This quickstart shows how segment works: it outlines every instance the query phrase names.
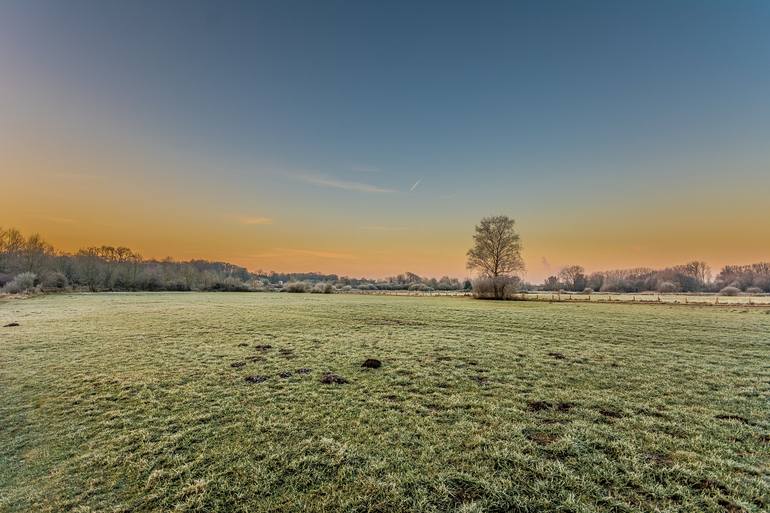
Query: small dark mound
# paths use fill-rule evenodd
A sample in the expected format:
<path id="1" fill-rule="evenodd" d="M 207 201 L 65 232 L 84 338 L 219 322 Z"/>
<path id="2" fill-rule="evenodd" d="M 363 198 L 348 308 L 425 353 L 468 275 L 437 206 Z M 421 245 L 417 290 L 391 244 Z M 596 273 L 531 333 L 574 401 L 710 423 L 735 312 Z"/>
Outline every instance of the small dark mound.
<path id="1" fill-rule="evenodd" d="M 294 374 L 290 371 L 283 371 L 278 374 L 279 377 L 284 378 L 288 378 L 292 376 Z"/>
<path id="2" fill-rule="evenodd" d="M 727 513 L 745 513 L 746 510 L 739 506 L 723 498 L 719 498 L 717 502 L 720 507 Z"/>
<path id="3" fill-rule="evenodd" d="M 486 378 L 482 376 L 471 376 L 470 380 L 471 379 L 479 384 L 483 386 L 489 384 L 489 380 Z"/>
<path id="4" fill-rule="evenodd" d="M 235 368 L 239 368 L 244 366 L 246 365 L 245 362 L 244 362 L 238 361 L 240 362 L 233 362 L 231 365 L 231 367 Z"/>
<path id="5" fill-rule="evenodd" d="M 343 377 L 333 373 L 327 371 L 321 378 L 320 382 L 323 384 L 346 384 L 350 382 Z"/>
<path id="6" fill-rule="evenodd" d="M 571 402 L 561 402 L 556 405 L 556 410 L 562 412 L 568 412 L 573 408 L 575 407 L 575 404 Z"/>
<path id="7" fill-rule="evenodd" d="M 536 412 L 546 410 L 552 408 L 553 404 L 547 401 L 542 401 L 539 400 L 535 401 L 528 401 L 527 406 L 528 411 Z"/>
<path id="8" fill-rule="evenodd" d="M 623 414 L 619 412 L 614 410 L 604 409 L 600 409 L 599 412 L 602 415 L 608 418 L 622 418 Z"/>
<path id="9" fill-rule="evenodd" d="M 296 371 L 298 375 L 299 374 L 307 374 L 311 372 L 313 370 L 309 368 L 301 368 Z"/>
<path id="10" fill-rule="evenodd" d="M 645 458 L 648 462 L 654 463 L 660 465 L 668 465 L 673 464 L 673 460 L 669 455 L 658 453 L 653 452 L 646 455 Z"/>
<path id="11" fill-rule="evenodd" d="M 367 359 L 363 362 L 362 366 L 363 368 L 367 368 L 376 369 L 381 367 L 383 363 L 379 360 L 375 359 Z"/>
<path id="12" fill-rule="evenodd" d="M 260 383 L 264 382 L 268 380 L 268 376 L 254 375 L 249 375 L 251 376 L 247 376 L 243 379 L 248 383 Z"/>
<path id="13" fill-rule="evenodd" d="M 273 347 L 269 344 L 258 344 L 254 347 L 258 350 L 262 351 L 266 351 L 272 348 Z"/>
<path id="14" fill-rule="evenodd" d="M 21 325 L 17 322 L 10 322 L 12 323 L 5 324 L 4 327 L 17 327 Z"/>
<path id="15" fill-rule="evenodd" d="M 555 359 L 565 359 L 566 357 L 563 353 L 559 352 L 550 352 L 546 354 L 552 357 Z"/>
<path id="16" fill-rule="evenodd" d="M 529 430 L 525 430 L 524 434 L 527 439 L 540 445 L 549 445 L 557 441 L 559 437 L 553 434 L 541 431 Z"/>
<path id="17" fill-rule="evenodd" d="M 729 489 L 724 485 L 718 482 L 711 479 L 706 478 L 699 481 L 692 485 L 692 488 L 696 490 L 703 491 L 716 490 L 728 495 Z"/>
<path id="18" fill-rule="evenodd" d="M 245 347 L 249 345 L 249 344 L 244 342 L 242 343 L 237 344 L 238 347 Z"/>
<path id="19" fill-rule="evenodd" d="M 246 358 L 247 360 L 252 362 L 263 361 L 265 360 L 265 357 L 261 356 L 250 356 Z"/>
<path id="20" fill-rule="evenodd" d="M 721 415 L 716 415 L 715 418 L 719 420 L 730 420 L 740 422 L 745 424 L 749 424 L 750 422 L 748 419 L 742 416 L 729 414 L 719 414 Z"/>

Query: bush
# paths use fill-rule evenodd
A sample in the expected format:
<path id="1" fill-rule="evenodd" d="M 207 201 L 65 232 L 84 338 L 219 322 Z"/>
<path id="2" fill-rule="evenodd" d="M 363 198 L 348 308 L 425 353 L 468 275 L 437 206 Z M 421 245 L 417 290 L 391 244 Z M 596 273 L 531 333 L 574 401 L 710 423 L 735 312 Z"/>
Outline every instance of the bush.
<path id="1" fill-rule="evenodd" d="M 433 288 L 430 287 L 422 283 L 417 283 L 410 285 L 408 288 L 409 291 L 417 291 L 426 292 L 433 291 Z"/>
<path id="2" fill-rule="evenodd" d="M 294 282 L 289 282 L 283 286 L 282 291 L 293 293 L 303 293 L 308 292 L 309 288 L 310 288 L 308 283 L 300 281 L 296 281 Z"/>
<path id="3" fill-rule="evenodd" d="M 317 282 L 313 287 L 311 291 L 312 293 L 316 293 L 331 294 L 333 291 L 333 287 L 331 283 L 327 282 Z"/>
<path id="4" fill-rule="evenodd" d="M 19 274 L 12 280 L 3 287 L 3 291 L 5 292 L 14 294 L 28 292 L 35 288 L 35 281 L 37 277 L 33 272 L 25 272 Z"/>
<path id="5" fill-rule="evenodd" d="M 66 288 L 68 285 L 68 281 L 65 275 L 60 272 L 54 271 L 45 274 L 41 280 L 41 284 L 44 289 L 54 290 L 58 289 L 59 290 Z"/>
<path id="6" fill-rule="evenodd" d="M 764 292 L 762 288 L 758 287 L 750 287 L 746 289 L 746 293 L 753 294 L 761 294 Z"/>
<path id="7" fill-rule="evenodd" d="M 680 289 L 676 283 L 669 281 L 665 281 L 660 283 L 659 283 L 657 287 L 657 291 L 663 293 L 673 293 L 678 291 Z"/>
<path id="8" fill-rule="evenodd" d="M 590 295 L 594 293 L 594 291 L 592 288 L 588 287 L 583 290 L 583 294 L 585 294 Z"/>
<path id="9" fill-rule="evenodd" d="M 479 278 L 473 281 L 473 296 L 478 299 L 512 299 L 517 290 L 520 280 L 516 277 L 499 277 L 495 279 L 491 278 Z"/>
<path id="10" fill-rule="evenodd" d="M 720 290 L 719 294 L 723 296 L 737 296 L 739 295 L 741 291 L 739 288 L 732 286 L 727 286 Z"/>

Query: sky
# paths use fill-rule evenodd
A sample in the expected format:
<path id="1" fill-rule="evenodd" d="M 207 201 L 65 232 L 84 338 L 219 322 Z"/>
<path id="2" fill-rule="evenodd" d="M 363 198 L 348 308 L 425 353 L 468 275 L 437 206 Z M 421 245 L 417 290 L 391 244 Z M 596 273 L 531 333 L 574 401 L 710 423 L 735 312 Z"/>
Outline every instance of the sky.
<path id="1" fill-rule="evenodd" d="M 592 270 L 641 266 L 662 267 L 700 258 L 715 267 L 770 259 L 770 1 L 438 2 L 389 1 L 157 2 L 6 0 L 0 4 L 0 226 L 38 232 L 62 251 L 103 244 L 128 246 L 148 257 L 223 259 L 256 270 L 333 272 L 343 275 L 380 277 L 410 271 L 429 276 L 468 276 L 465 264 L 474 226 L 483 216 L 504 214 L 514 218 L 523 243 L 527 280 L 539 281 L 570 263 Z"/>

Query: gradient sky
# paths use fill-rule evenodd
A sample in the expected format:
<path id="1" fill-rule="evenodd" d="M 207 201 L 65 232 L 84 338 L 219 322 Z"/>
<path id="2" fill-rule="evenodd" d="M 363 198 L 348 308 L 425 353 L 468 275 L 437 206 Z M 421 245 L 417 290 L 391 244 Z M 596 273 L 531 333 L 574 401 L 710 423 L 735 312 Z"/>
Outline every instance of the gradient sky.
<path id="1" fill-rule="evenodd" d="M 770 259 L 770 1 L 449 2 L 345 1 L 206 2 L 4 1 L 0 8 L 0 226 L 40 232 L 58 248 L 69 250 L 95 244 L 128 245 L 148 257 L 225 259 L 256 270 L 336 272 L 340 274 L 384 276 L 408 270 L 431 276 L 467 276 L 464 264 L 474 225 L 483 215 L 505 213 L 515 218 L 523 240 L 529 280 L 540 280 L 564 264 L 580 263 L 590 270 L 636 266 L 664 266 L 698 258 L 717 266 Z"/>

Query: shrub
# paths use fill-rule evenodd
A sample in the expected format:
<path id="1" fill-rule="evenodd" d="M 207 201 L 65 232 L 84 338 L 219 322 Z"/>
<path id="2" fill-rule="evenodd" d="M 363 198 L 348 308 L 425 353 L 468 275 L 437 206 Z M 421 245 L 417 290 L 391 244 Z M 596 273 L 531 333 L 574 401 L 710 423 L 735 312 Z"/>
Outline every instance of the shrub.
<path id="1" fill-rule="evenodd" d="M 417 291 L 428 292 L 433 290 L 434 289 L 422 283 L 416 283 L 409 286 L 407 290 L 413 291 Z"/>
<path id="2" fill-rule="evenodd" d="M 764 292 L 762 288 L 758 287 L 750 287 L 746 289 L 746 293 L 753 294 L 761 294 Z"/>
<path id="3" fill-rule="evenodd" d="M 723 296 L 737 296 L 739 295 L 741 291 L 739 288 L 732 286 L 727 286 L 720 290 L 719 294 Z"/>
<path id="4" fill-rule="evenodd" d="M 593 294 L 594 290 L 592 288 L 588 287 L 583 290 L 583 294 L 585 294 L 589 295 Z"/>
<path id="5" fill-rule="evenodd" d="M 25 272 L 19 274 L 12 280 L 3 287 L 3 291 L 13 294 L 27 292 L 33 290 L 35 286 L 36 274 L 31 272 Z"/>
<path id="6" fill-rule="evenodd" d="M 512 299 L 521 281 L 516 277 L 499 277 L 497 278 L 479 278 L 473 281 L 473 296 L 478 299 Z"/>
<path id="7" fill-rule="evenodd" d="M 66 288 L 68 285 L 68 281 L 65 275 L 60 272 L 53 271 L 45 274 L 41 280 L 41 284 L 44 289 L 56 289 L 60 290 Z"/>
<path id="8" fill-rule="evenodd" d="M 296 281 L 292 282 L 285 284 L 282 290 L 286 292 L 295 293 L 303 293 L 308 292 L 309 288 L 310 288 L 308 283 L 301 281 Z"/>
<path id="9" fill-rule="evenodd" d="M 659 283 L 657 287 L 657 291 L 663 293 L 673 293 L 678 291 L 680 289 L 676 283 L 669 281 L 664 281 Z"/>
<path id="10" fill-rule="evenodd" d="M 327 282 L 317 282 L 313 287 L 311 291 L 312 293 L 316 293 L 331 294 L 333 291 L 333 287 L 331 283 Z"/>

